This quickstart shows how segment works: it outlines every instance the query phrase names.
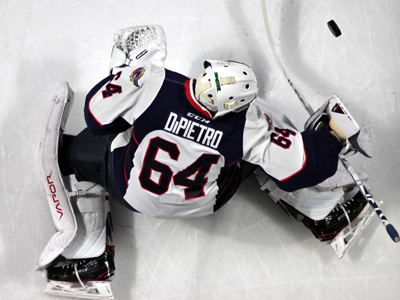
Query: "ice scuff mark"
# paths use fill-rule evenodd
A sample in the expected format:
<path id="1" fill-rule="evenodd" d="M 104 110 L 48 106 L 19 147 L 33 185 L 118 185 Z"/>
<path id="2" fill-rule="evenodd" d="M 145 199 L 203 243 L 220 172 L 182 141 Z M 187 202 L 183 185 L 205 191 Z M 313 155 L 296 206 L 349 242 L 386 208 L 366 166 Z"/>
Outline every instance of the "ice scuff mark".
<path id="1" fill-rule="evenodd" d="M 385 101 L 386 99 L 387 110 L 390 114 L 394 114 L 396 113 L 398 109 L 398 105 L 399 93 L 400 92 L 395 89 L 392 89 L 386 92 L 386 94 Z"/>

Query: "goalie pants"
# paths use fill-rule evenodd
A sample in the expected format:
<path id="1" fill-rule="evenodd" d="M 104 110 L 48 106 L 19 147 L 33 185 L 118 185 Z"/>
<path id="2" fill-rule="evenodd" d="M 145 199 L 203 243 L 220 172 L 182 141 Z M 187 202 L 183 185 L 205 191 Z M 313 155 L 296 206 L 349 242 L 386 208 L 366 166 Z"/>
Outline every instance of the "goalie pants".
<path id="1" fill-rule="evenodd" d="M 118 187 L 114 173 L 113 162 L 113 154 L 110 149 L 111 143 L 117 134 L 107 135 L 92 135 L 87 128 L 76 136 L 64 135 L 63 140 L 63 144 L 59 152 L 59 165 L 63 175 L 75 174 L 77 181 L 89 181 L 99 184 L 107 190 L 111 198 L 131 210 L 138 212 L 124 200 Z M 240 185 L 249 175 L 253 173 L 257 167 L 244 161 L 241 161 L 219 177 L 218 182 L 220 189 L 214 209 L 216 211 L 228 202 L 237 190 Z"/>
<path id="2" fill-rule="evenodd" d="M 119 191 L 114 174 L 112 156 L 110 149 L 111 142 L 117 135 L 105 135 L 101 136 L 91 134 L 87 128 L 76 136 L 64 135 L 62 148 L 59 152 L 59 164 L 62 175 L 75 174 L 77 181 L 88 181 L 96 183 L 105 188 L 109 194 L 111 198 L 131 210 L 135 210 L 124 200 Z"/>

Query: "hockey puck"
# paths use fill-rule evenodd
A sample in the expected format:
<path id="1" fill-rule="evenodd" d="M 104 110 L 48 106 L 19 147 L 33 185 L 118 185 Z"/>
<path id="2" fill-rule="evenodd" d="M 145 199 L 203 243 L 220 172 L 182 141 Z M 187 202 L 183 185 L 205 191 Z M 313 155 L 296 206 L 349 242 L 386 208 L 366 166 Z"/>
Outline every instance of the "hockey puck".
<path id="1" fill-rule="evenodd" d="M 327 23 L 328 27 L 332 33 L 335 37 L 339 37 L 341 35 L 341 31 L 338 26 L 335 22 L 336 21 L 332 20 Z"/>

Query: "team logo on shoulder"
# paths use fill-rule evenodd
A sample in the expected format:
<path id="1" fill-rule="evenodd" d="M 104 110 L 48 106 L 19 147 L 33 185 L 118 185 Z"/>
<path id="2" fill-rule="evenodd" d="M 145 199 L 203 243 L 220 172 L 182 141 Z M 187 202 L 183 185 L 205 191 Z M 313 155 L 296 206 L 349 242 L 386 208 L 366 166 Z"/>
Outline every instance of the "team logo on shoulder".
<path id="1" fill-rule="evenodd" d="M 146 70 L 145 69 L 140 67 L 132 72 L 130 76 L 130 80 L 133 84 L 135 86 L 140 88 L 139 81 L 143 76 Z"/>
<path id="2" fill-rule="evenodd" d="M 269 125 L 268 130 L 269 131 L 274 129 L 273 122 L 269 115 L 268 116 L 265 112 L 264 114 L 264 117 L 266 120 L 268 124 Z"/>

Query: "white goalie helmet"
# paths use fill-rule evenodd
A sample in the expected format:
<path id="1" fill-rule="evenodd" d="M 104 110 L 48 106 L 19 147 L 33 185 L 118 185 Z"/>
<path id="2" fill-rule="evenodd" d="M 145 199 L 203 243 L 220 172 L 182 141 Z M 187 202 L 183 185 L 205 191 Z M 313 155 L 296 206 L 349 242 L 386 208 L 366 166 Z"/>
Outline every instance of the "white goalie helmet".
<path id="1" fill-rule="evenodd" d="M 253 100 L 257 97 L 258 89 L 258 84 L 256 76 L 253 70 L 248 66 L 242 63 L 231 61 L 205 60 L 204 65 L 205 70 L 199 76 L 196 82 L 195 91 L 196 99 L 210 111 L 214 113 L 214 118 L 224 115 L 230 112 L 238 112 L 248 107 Z"/>

